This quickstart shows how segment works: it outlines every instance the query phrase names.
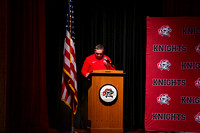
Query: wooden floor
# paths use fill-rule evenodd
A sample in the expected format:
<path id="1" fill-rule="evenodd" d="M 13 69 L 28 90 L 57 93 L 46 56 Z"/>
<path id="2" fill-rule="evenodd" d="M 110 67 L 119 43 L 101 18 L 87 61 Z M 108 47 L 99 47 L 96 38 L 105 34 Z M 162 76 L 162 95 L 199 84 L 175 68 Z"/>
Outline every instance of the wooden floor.
<path id="1" fill-rule="evenodd" d="M 188 132 L 173 132 L 159 131 L 145 131 L 141 129 L 142 130 L 136 130 L 124 131 L 124 133 L 190 133 Z M 90 133 L 89 129 L 76 129 L 75 128 L 74 133 Z"/>

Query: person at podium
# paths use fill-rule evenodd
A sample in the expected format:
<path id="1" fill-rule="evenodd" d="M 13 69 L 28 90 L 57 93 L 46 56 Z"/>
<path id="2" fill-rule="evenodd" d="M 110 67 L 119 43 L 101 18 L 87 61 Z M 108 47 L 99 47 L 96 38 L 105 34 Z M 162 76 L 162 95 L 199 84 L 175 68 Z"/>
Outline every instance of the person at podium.
<path id="1" fill-rule="evenodd" d="M 96 45 L 94 50 L 94 54 L 91 55 L 86 58 L 82 67 L 81 72 L 83 75 L 84 76 L 87 78 L 92 71 L 95 70 L 115 70 L 115 68 L 110 59 L 108 56 L 103 54 L 104 52 L 104 46 L 100 44 L 99 44 L 97 45 Z"/>

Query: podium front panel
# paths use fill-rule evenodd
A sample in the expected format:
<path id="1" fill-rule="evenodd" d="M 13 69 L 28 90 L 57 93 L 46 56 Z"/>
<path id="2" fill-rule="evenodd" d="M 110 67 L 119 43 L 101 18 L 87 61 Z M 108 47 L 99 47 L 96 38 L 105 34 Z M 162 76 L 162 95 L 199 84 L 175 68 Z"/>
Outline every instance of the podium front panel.
<path id="1" fill-rule="evenodd" d="M 111 129 L 117 131 L 123 131 L 123 76 L 117 75 L 118 76 L 106 74 L 101 74 L 103 75 L 92 76 L 91 86 L 88 92 L 88 120 L 92 121 L 91 122 L 91 129 L 96 131 L 97 129 L 102 130 L 102 129 L 106 129 L 111 131 Z M 102 102 L 100 99 L 100 94 L 99 94 L 101 87 L 105 86 L 103 85 L 111 85 L 115 87 L 117 91 L 117 97 L 116 99 L 113 103 L 109 104 L 111 103 Z"/>

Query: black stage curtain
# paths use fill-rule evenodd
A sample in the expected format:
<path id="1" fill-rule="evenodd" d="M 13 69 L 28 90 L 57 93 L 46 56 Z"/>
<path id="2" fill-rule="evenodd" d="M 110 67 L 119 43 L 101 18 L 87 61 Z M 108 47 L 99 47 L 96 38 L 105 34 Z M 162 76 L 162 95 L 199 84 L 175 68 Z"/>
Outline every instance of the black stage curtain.
<path id="1" fill-rule="evenodd" d="M 76 45 L 77 66 L 78 74 L 78 93 L 79 105 L 77 113 L 74 119 L 75 128 L 86 128 L 87 112 L 87 96 L 86 79 L 81 74 L 81 68 L 86 57 L 93 53 L 94 46 L 100 43 L 105 46 L 105 54 L 109 56 L 118 70 L 122 70 L 126 73 L 124 89 L 124 127 L 126 130 L 133 129 L 144 129 L 145 94 L 145 89 L 146 45 L 146 17 L 153 17 L 186 16 L 199 16 L 199 0 L 165 0 L 147 1 L 143 0 L 137 1 L 113 1 L 115 0 L 108 1 L 104 0 L 96 1 L 88 1 L 76 0 L 74 1 L 75 17 L 75 29 L 76 37 L 75 41 Z M 46 38 L 47 46 L 46 44 L 47 52 L 47 84 L 50 127 L 58 128 L 64 130 L 65 126 L 70 124 L 71 119 L 70 115 L 66 115 L 66 112 L 70 112 L 64 104 L 60 100 L 61 85 L 62 63 L 62 52 L 64 43 L 65 29 L 66 1 L 64 0 L 56 1 L 58 0 L 49 0 L 46 4 Z"/>
<path id="2" fill-rule="evenodd" d="M 199 5 L 200 7 L 200 1 L 198 0 L 163 0 L 163 16 L 170 17 L 187 16 L 200 16 L 200 10 Z"/>
<path id="3" fill-rule="evenodd" d="M 147 6 L 148 4 L 153 5 L 148 2 L 143 6 L 143 3 L 130 1 L 122 2 L 116 3 L 118 2 L 108 3 L 105 1 L 96 1 L 91 3 L 83 2 L 78 3 L 77 7 L 83 6 L 84 8 L 77 8 L 76 25 L 77 30 L 76 35 L 77 60 L 78 64 L 79 76 L 79 82 L 80 108 L 80 117 L 84 126 L 84 122 L 85 117 L 82 115 L 86 115 L 84 111 L 87 110 L 85 105 L 84 100 L 87 95 L 87 89 L 80 86 L 85 83 L 84 77 L 80 74 L 80 70 L 82 66 L 84 59 L 88 56 L 93 53 L 94 46 L 99 43 L 105 45 L 105 54 L 109 56 L 114 64 L 118 70 L 122 70 L 126 73 L 124 83 L 124 129 L 131 129 L 133 128 L 138 129 L 143 129 L 144 127 L 145 84 L 145 72 L 146 40 L 146 17 L 150 7 Z M 153 9 L 149 15 L 153 14 L 159 16 L 162 12 L 161 8 L 155 8 L 155 6 L 151 6 L 152 10 Z"/>
<path id="4" fill-rule="evenodd" d="M 151 16 L 162 16 L 162 6 L 158 7 L 149 2 L 145 4 L 138 2 L 128 1 L 123 3 L 121 2 L 111 1 L 114 3 L 109 3 L 106 1 L 79 1 L 74 1 L 75 17 L 75 29 L 76 37 L 75 41 L 76 45 L 77 66 L 78 74 L 78 91 L 79 105 L 77 113 L 74 119 L 75 128 L 86 128 L 87 124 L 86 119 L 87 121 L 87 81 L 81 74 L 81 68 L 86 57 L 93 53 L 94 46 L 99 43 L 103 44 L 105 47 L 105 54 L 109 56 L 118 70 L 122 70 L 126 73 L 124 91 L 124 129 L 143 129 L 144 127 L 145 78 L 145 63 L 146 41 L 146 18 L 147 14 Z M 66 11 L 64 10 L 66 1 L 62 0 L 62 1 L 51 0 L 50 3 L 48 0 L 46 11 L 47 15 L 46 19 L 47 59 L 47 79 L 48 97 L 50 126 L 64 130 L 70 121 L 70 115 L 65 115 L 68 111 L 67 106 L 60 102 L 62 63 L 62 51 L 64 43 L 65 31 L 65 15 Z M 160 1 L 158 5 L 163 5 Z"/>

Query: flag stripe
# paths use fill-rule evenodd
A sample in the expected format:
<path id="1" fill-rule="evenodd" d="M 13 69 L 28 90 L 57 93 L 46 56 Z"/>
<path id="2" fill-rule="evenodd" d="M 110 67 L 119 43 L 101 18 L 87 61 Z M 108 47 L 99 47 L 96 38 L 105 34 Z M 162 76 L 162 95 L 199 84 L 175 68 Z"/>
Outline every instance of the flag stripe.
<path id="1" fill-rule="evenodd" d="M 68 57 L 66 56 L 64 56 L 64 61 L 65 65 L 68 65 L 66 66 L 64 67 L 66 68 L 67 67 L 70 68 L 70 61 Z"/>

